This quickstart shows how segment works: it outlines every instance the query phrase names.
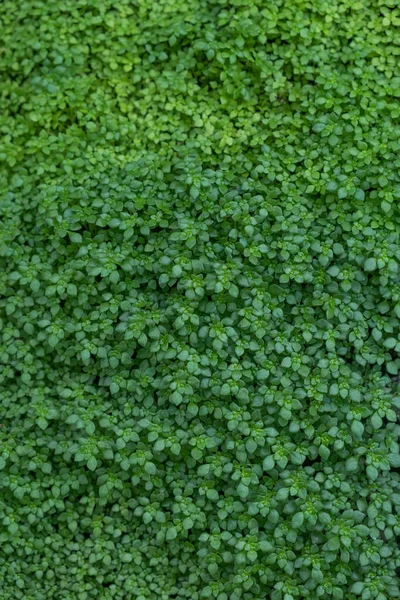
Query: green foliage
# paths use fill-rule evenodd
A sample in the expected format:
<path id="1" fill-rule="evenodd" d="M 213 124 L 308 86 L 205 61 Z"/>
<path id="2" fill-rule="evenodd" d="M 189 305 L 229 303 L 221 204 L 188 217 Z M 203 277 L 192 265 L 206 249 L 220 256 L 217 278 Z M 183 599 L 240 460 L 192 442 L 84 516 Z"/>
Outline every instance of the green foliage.
<path id="1" fill-rule="evenodd" d="M 2 40 L 0 50 L 0 380 L 1 384 L 0 483 L 0 559 L 1 599 L 236 600 L 391 600 L 400 596 L 397 580 L 400 490 L 397 411 L 400 406 L 396 378 L 400 368 L 400 221 L 400 83 L 398 30 L 400 10 L 394 0 L 4 0 L 0 5 Z"/>

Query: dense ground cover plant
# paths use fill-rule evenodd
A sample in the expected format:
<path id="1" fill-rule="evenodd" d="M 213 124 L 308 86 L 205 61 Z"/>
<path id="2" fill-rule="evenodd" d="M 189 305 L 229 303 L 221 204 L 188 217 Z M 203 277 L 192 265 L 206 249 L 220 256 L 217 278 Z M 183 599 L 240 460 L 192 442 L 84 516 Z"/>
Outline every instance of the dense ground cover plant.
<path id="1" fill-rule="evenodd" d="M 0 449 L 0 599 L 243 600 L 390 600 L 398 597 L 399 453 L 396 417 L 400 338 L 399 223 L 400 12 L 395 0 L 208 0 L 4 0 L 0 5 L 2 39 L 0 50 L 0 308 L 1 418 Z"/>

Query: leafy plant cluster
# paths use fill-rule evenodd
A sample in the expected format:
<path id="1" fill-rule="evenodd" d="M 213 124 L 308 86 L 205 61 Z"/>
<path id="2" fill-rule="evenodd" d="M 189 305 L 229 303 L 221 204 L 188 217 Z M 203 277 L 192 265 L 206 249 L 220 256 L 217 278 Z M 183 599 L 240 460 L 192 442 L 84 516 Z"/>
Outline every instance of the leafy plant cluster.
<path id="1" fill-rule="evenodd" d="M 400 596 L 398 583 L 400 516 L 397 374 L 400 368 L 400 221 L 400 134 L 399 7 L 395 0 L 4 0 L 0 5 L 2 38 L 0 50 L 0 384 L 0 567 L 2 600 L 100 599 L 137 600 L 392 600 Z"/>

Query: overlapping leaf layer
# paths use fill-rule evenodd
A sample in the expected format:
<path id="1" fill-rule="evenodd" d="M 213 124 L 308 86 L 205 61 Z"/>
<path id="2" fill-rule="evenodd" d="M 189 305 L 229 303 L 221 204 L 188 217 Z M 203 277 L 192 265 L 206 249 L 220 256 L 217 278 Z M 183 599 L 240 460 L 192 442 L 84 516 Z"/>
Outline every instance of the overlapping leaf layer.
<path id="1" fill-rule="evenodd" d="M 3 0 L 0 6 L 1 35 L 0 60 L 0 319 L 1 406 L 0 463 L 0 596 L 2 600 L 183 600 L 390 600 L 399 597 L 396 575 L 400 521 L 397 373 L 400 367 L 400 232 L 399 209 L 400 187 L 400 11 L 395 0 Z"/>

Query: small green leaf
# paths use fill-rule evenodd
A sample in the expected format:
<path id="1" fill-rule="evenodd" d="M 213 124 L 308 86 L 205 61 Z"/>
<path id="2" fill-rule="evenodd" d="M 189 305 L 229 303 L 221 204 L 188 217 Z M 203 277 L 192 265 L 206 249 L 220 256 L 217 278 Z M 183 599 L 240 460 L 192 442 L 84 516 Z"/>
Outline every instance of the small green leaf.
<path id="1" fill-rule="evenodd" d="M 48 343 L 51 347 L 55 347 L 58 344 L 59 340 L 57 336 L 53 334 L 51 334 L 48 339 Z"/>
<path id="2" fill-rule="evenodd" d="M 354 583 L 351 589 L 351 592 L 355 594 L 359 595 L 363 592 L 364 588 L 364 583 L 359 581 Z"/>
<path id="3" fill-rule="evenodd" d="M 246 499 L 249 493 L 249 489 L 248 486 L 244 485 L 243 483 L 239 483 L 237 490 L 239 496 L 244 499 L 245 497 Z"/>
<path id="4" fill-rule="evenodd" d="M 193 519 L 189 517 L 186 517 L 183 522 L 183 525 L 184 529 L 188 530 L 192 528 L 194 524 Z"/>
<path id="5" fill-rule="evenodd" d="M 90 351 L 88 349 L 84 349 L 83 351 L 82 349 L 81 356 L 82 360 L 87 361 L 90 357 Z"/>
<path id="6" fill-rule="evenodd" d="M 30 287 L 33 292 L 38 292 L 40 288 L 40 283 L 37 279 L 33 279 L 30 284 Z"/>
<path id="7" fill-rule="evenodd" d="M 361 439 L 364 431 L 364 425 L 360 422 L 362 421 L 354 420 L 351 426 L 351 430 L 354 435 L 357 439 Z"/>
<path id="8" fill-rule="evenodd" d="M 45 430 L 48 426 L 49 424 L 47 420 L 43 417 L 39 417 L 37 420 L 38 426 L 41 428 L 39 429 Z"/>
<path id="9" fill-rule="evenodd" d="M 176 528 L 172 526 L 167 529 L 166 535 L 166 539 L 167 541 L 171 541 L 175 539 L 177 536 L 177 532 Z"/>
<path id="10" fill-rule="evenodd" d="M 340 547 L 340 540 L 338 536 L 333 536 L 328 540 L 327 545 L 329 550 L 334 551 L 338 550 Z"/>
<path id="11" fill-rule="evenodd" d="M 267 472 L 273 469 L 275 465 L 275 461 L 273 457 L 274 456 L 267 456 L 263 461 L 263 467 L 264 471 L 268 471 Z"/>
<path id="12" fill-rule="evenodd" d="M 378 477 L 379 473 L 376 467 L 372 465 L 368 465 L 366 469 L 367 476 L 373 481 L 375 481 Z"/>
<path id="13" fill-rule="evenodd" d="M 391 466 L 394 468 L 400 468 L 400 454 L 390 453 L 388 456 L 389 461 Z"/>
<path id="14" fill-rule="evenodd" d="M 13 535 L 18 532 L 19 527 L 17 523 L 12 523 L 8 525 L 8 532 L 12 535 Z"/>
<path id="15" fill-rule="evenodd" d="M 97 461 L 95 457 L 93 456 L 92 456 L 88 459 L 87 464 L 87 466 L 90 471 L 95 471 L 95 470 L 97 466 Z"/>
<path id="16" fill-rule="evenodd" d="M 296 529 L 298 529 L 303 525 L 304 521 L 304 513 L 300 512 L 299 512 L 292 516 L 292 526 Z"/>
<path id="17" fill-rule="evenodd" d="M 367 259 L 364 264 L 364 269 L 369 272 L 374 271 L 376 268 L 376 259 L 372 257 L 371 257 Z"/>

